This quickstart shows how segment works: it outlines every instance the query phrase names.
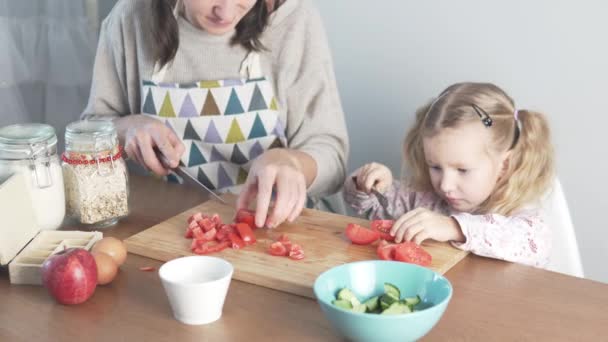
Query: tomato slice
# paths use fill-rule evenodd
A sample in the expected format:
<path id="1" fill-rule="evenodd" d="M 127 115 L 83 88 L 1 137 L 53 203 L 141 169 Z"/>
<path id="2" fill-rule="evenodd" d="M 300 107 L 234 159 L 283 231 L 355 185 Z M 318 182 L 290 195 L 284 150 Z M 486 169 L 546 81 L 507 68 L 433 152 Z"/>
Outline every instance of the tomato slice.
<path id="1" fill-rule="evenodd" d="M 255 212 L 252 211 L 247 209 L 239 209 L 236 215 L 235 222 L 236 223 L 243 223 L 249 225 L 250 229 L 255 229 L 257 228 L 255 224 Z"/>
<path id="2" fill-rule="evenodd" d="M 246 245 L 248 245 L 252 244 L 256 242 L 256 239 L 251 227 L 246 223 L 238 223 L 235 225 L 238 233 Z"/>
<path id="3" fill-rule="evenodd" d="M 381 240 L 381 241 L 377 248 L 377 254 L 380 259 L 385 260 L 395 260 L 395 250 L 397 245 L 389 243 L 385 240 Z"/>
<path id="4" fill-rule="evenodd" d="M 432 261 L 432 256 L 425 250 L 420 246 L 413 242 L 404 242 L 396 245 L 394 256 L 395 256 L 395 260 L 403 262 L 411 263 L 423 266 L 429 266 Z"/>
<path id="5" fill-rule="evenodd" d="M 233 249 L 240 249 L 244 247 L 245 247 L 245 243 L 238 234 L 234 232 L 230 232 L 228 235 L 229 240 Z"/>
<path id="6" fill-rule="evenodd" d="M 274 256 L 287 256 L 289 252 L 285 245 L 279 241 L 276 241 L 269 246 L 268 253 Z"/>
<path id="7" fill-rule="evenodd" d="M 380 233 L 380 238 L 384 240 L 390 241 L 394 241 L 394 237 L 389 234 L 394 222 L 393 220 L 375 220 L 371 221 L 371 229 Z"/>
<path id="8" fill-rule="evenodd" d="M 350 223 L 352 224 L 348 224 L 345 232 L 346 236 L 350 239 L 353 244 L 364 245 L 370 244 L 378 239 L 380 235 L 377 231 L 368 229 L 362 226 L 356 224 Z"/>

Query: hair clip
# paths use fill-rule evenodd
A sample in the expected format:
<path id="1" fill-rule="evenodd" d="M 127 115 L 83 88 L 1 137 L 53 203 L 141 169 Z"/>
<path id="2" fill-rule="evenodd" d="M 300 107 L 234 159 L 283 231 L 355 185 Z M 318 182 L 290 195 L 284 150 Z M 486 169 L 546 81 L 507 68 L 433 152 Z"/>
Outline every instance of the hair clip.
<path id="1" fill-rule="evenodd" d="M 471 104 L 471 105 L 474 109 L 481 119 L 482 123 L 487 127 L 491 127 L 493 123 L 493 121 L 487 112 L 486 112 L 481 108 L 478 106 L 474 104 Z"/>

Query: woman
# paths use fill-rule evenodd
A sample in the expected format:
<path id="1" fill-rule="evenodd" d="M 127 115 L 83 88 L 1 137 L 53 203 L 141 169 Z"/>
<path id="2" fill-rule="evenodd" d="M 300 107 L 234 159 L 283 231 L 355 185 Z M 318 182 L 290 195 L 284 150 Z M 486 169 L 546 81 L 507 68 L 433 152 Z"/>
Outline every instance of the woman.
<path id="1" fill-rule="evenodd" d="M 337 190 L 344 181 L 348 148 L 348 139 L 328 45 L 319 15 L 308 0 L 288 0 L 280 2 L 259 0 L 120 0 L 103 23 L 95 64 L 90 100 L 82 118 L 113 117 L 128 156 L 155 173 L 174 178 L 169 169 L 181 164 L 194 176 L 211 188 L 221 191 L 240 192 L 237 209 L 247 207 L 256 198 L 256 226 L 275 227 L 286 220 L 293 221 L 305 206 L 307 194 L 313 201 Z M 273 189 L 276 193 L 275 205 L 269 213 L 269 206 Z"/>

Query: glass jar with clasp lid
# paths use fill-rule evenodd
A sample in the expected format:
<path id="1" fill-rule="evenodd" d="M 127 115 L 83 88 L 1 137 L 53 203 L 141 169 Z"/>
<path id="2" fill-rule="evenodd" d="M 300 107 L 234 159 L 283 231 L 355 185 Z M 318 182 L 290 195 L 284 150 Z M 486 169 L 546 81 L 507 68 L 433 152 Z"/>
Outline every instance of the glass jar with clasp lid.
<path id="1" fill-rule="evenodd" d="M 93 120 L 73 122 L 67 126 L 65 135 L 66 149 L 62 156 L 67 206 L 67 214 L 83 224 L 100 228 L 113 225 L 121 218 L 127 216 L 129 212 L 128 201 L 129 194 L 128 183 L 128 173 L 122 150 L 119 144 L 116 130 L 114 125 L 111 121 Z"/>
<path id="2" fill-rule="evenodd" d="M 65 211 L 64 185 L 62 171 L 57 151 L 57 138 L 53 127 L 45 124 L 19 124 L 7 126 L 0 128 L 0 184 L 16 173 L 21 173 L 25 176 L 26 184 L 26 190 L 31 198 L 35 218 L 41 230 L 53 230 L 60 227 L 64 219 Z"/>

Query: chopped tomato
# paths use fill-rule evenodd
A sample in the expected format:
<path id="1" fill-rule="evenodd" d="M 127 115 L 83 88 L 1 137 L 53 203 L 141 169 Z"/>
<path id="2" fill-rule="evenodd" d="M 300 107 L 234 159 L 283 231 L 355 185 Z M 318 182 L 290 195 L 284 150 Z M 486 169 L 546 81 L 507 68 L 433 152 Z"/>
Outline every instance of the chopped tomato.
<path id="1" fill-rule="evenodd" d="M 216 228 L 221 225 L 222 225 L 222 223 L 221 219 L 218 214 L 213 214 L 210 219 L 216 224 Z"/>
<path id="2" fill-rule="evenodd" d="M 268 248 L 268 253 L 275 256 L 287 256 L 289 252 L 285 246 L 284 244 L 279 241 L 276 241 L 270 245 L 269 250 Z"/>
<path id="3" fill-rule="evenodd" d="M 290 251 L 292 247 L 292 243 L 288 237 L 284 234 L 281 234 L 277 240 L 278 241 L 282 243 L 286 248 L 289 252 Z"/>
<path id="4" fill-rule="evenodd" d="M 216 237 L 217 240 L 220 241 L 229 240 L 228 236 L 230 232 L 231 233 L 236 233 L 235 228 L 231 225 L 225 224 L 221 226 L 221 227 L 218 231 Z"/>
<path id="5" fill-rule="evenodd" d="M 247 209 L 239 209 L 236 215 L 235 222 L 236 223 L 243 223 L 249 225 L 250 229 L 255 229 L 257 228 L 255 224 L 255 212 L 252 211 Z"/>
<path id="6" fill-rule="evenodd" d="M 188 228 L 186 230 L 185 237 L 187 238 L 191 238 L 193 237 L 193 233 L 192 231 L 195 227 L 199 227 L 197 222 L 195 221 L 191 221 L 189 224 Z"/>
<path id="7" fill-rule="evenodd" d="M 209 254 L 218 252 L 230 246 L 230 242 L 229 241 L 226 241 L 222 242 L 218 242 L 220 243 L 212 242 L 206 242 L 200 246 L 200 247 L 193 250 L 194 254 Z"/>
<path id="8" fill-rule="evenodd" d="M 236 229 L 238 233 L 246 245 L 248 245 L 252 244 L 256 242 L 256 239 L 254 234 L 249 224 L 243 223 L 237 223 L 236 225 Z"/>
<path id="9" fill-rule="evenodd" d="M 432 256 L 425 250 L 419 245 L 413 242 L 404 242 L 397 245 L 396 246 L 394 255 L 394 259 L 398 261 L 404 262 L 411 263 L 423 266 L 429 266 L 432 260 Z"/>
<path id="10" fill-rule="evenodd" d="M 202 227 L 194 227 L 192 230 L 192 235 L 194 239 L 204 239 L 204 234 L 201 228 Z"/>
<path id="11" fill-rule="evenodd" d="M 232 232 L 228 234 L 232 249 L 240 249 L 244 247 L 245 246 L 245 242 L 236 234 L 238 233 Z"/>
<path id="12" fill-rule="evenodd" d="M 374 230 L 371 230 L 356 224 L 350 223 L 352 224 L 348 224 L 345 232 L 347 237 L 350 239 L 353 244 L 364 245 L 370 244 L 375 241 L 380 237 L 380 233 Z"/>
<path id="13" fill-rule="evenodd" d="M 214 228 L 213 228 L 208 231 L 204 233 L 204 240 L 208 241 L 212 241 L 215 240 L 217 234 L 217 230 Z"/>
<path id="14" fill-rule="evenodd" d="M 295 260 L 300 260 L 305 258 L 304 253 L 302 249 L 294 250 L 292 249 L 289 253 L 289 258 Z"/>
<path id="15" fill-rule="evenodd" d="M 195 222 L 200 220 L 204 217 L 203 216 L 201 212 L 197 212 L 189 217 L 187 221 L 189 225 L 192 221 L 196 221 Z"/>
<path id="16" fill-rule="evenodd" d="M 395 249 L 397 245 L 389 243 L 385 240 L 381 240 L 381 241 L 377 248 L 377 254 L 380 259 L 385 260 L 395 260 Z"/>
<path id="17" fill-rule="evenodd" d="M 390 241 L 394 241 L 394 237 L 389 234 L 394 222 L 393 220 L 375 220 L 371 221 L 371 229 L 380 233 L 380 238 L 384 240 Z"/>
<path id="18" fill-rule="evenodd" d="M 198 224 L 203 231 L 207 232 L 216 227 L 216 223 L 210 218 L 208 217 L 204 217 L 204 218 L 198 221 L 197 220 Z"/>

